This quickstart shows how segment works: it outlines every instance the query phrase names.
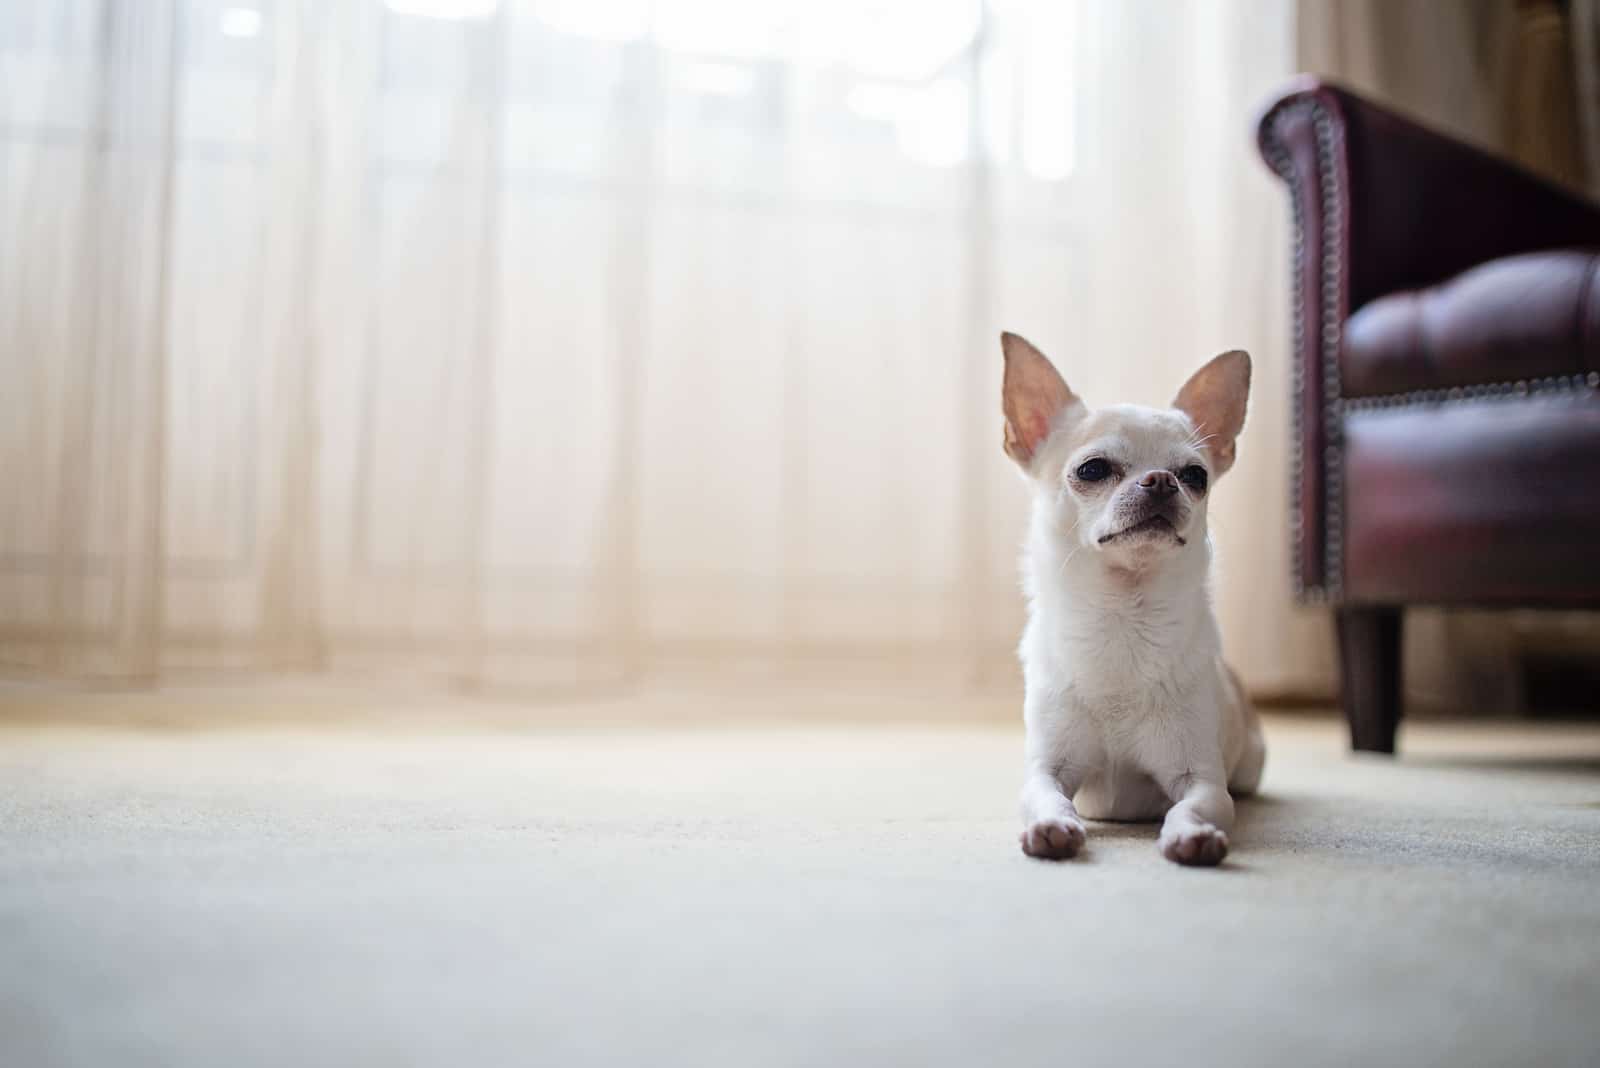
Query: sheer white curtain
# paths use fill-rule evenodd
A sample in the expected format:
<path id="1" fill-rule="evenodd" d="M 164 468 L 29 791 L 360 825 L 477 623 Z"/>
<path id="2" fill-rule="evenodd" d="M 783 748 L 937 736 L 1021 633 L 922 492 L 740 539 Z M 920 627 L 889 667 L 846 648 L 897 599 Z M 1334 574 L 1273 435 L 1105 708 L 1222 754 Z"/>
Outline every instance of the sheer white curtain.
<path id="1" fill-rule="evenodd" d="M 1293 65 L 1292 3 L 781 2 L 687 0 L 20 0 L 0 9 L 0 317 L 6 417 L 0 424 L 0 655 L 13 670 L 151 678 L 194 668 L 420 670 L 465 682 L 587 688 L 686 670 L 733 678 L 878 676 L 921 683 L 1011 685 L 1022 492 L 998 447 L 998 329 L 1021 330 L 1050 352 L 1089 399 L 1166 401 L 1190 368 L 1220 349 L 1243 346 L 1257 354 L 1258 390 L 1241 462 L 1214 504 L 1223 576 L 1217 596 L 1235 660 L 1260 690 L 1323 689 L 1329 672 L 1320 621 L 1290 609 L 1286 576 L 1287 208 L 1251 147 L 1252 110 Z"/>

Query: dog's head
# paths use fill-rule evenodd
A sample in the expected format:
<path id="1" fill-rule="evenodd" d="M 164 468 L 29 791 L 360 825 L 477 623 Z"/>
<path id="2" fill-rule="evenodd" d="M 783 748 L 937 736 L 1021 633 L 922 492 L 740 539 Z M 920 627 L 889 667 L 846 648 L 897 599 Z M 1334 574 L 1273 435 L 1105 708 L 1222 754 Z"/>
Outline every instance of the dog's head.
<path id="1" fill-rule="evenodd" d="M 1077 550 L 1101 554 L 1106 563 L 1121 570 L 1137 571 L 1206 538 L 1206 502 L 1211 485 L 1233 465 L 1237 437 L 1245 420 L 1251 368 L 1249 355 L 1239 349 L 1221 354 L 1202 367 L 1182 386 L 1169 410 L 1121 404 L 1090 411 L 1041 352 L 1019 335 L 1002 334 L 1005 369 L 1002 397 L 1005 420 L 1004 449 L 1034 483 L 1041 506 L 1049 509 L 1053 528 Z"/>

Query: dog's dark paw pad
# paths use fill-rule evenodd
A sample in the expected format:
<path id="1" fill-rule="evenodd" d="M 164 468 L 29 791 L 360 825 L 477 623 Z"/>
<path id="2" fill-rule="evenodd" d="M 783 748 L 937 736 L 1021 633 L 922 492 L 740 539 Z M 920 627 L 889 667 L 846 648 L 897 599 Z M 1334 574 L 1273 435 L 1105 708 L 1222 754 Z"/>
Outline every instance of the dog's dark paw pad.
<path id="1" fill-rule="evenodd" d="M 1020 836 L 1020 842 L 1023 852 L 1030 856 L 1045 859 L 1067 859 L 1076 855 L 1082 848 L 1086 839 L 1085 829 L 1080 822 L 1063 820 L 1043 820 L 1032 823 L 1024 829 Z"/>
<path id="2" fill-rule="evenodd" d="M 1227 854 L 1229 845 L 1226 834 L 1218 828 L 1207 825 L 1191 825 L 1178 830 L 1163 830 L 1158 843 L 1163 856 L 1176 863 L 1192 866 L 1214 866 L 1221 863 Z"/>

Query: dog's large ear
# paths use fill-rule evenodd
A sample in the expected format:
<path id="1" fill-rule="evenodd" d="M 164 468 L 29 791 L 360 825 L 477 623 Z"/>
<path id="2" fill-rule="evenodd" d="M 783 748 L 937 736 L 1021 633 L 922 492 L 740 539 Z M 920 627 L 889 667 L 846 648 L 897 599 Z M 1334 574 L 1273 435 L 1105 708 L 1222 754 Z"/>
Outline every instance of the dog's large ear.
<path id="1" fill-rule="evenodd" d="M 1244 350 L 1231 350 L 1215 357 L 1191 376 L 1178 393 L 1173 406 L 1189 415 L 1195 424 L 1198 436 L 1216 464 L 1214 475 L 1219 476 L 1234 464 L 1237 437 L 1245 422 L 1251 374 L 1251 359 Z"/>
<path id="2" fill-rule="evenodd" d="M 1061 413 L 1068 408 L 1082 403 L 1070 389 L 1050 361 L 1033 345 L 1018 335 L 1007 332 L 1000 335 L 1005 363 L 1002 392 L 1002 407 L 1005 420 L 1004 451 L 1024 468 L 1029 465 L 1039 447 L 1049 435 Z"/>

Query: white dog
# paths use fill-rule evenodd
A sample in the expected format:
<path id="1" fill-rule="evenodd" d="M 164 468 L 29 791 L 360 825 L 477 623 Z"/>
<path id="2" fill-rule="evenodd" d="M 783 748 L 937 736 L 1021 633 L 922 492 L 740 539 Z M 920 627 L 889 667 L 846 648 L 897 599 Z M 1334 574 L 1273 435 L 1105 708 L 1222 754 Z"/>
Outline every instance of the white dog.
<path id="1" fill-rule="evenodd" d="M 1251 360 L 1242 350 L 1224 353 L 1200 368 L 1180 390 L 1171 411 L 1124 405 L 1091 410 L 1071 391 L 1048 359 L 1025 339 L 1003 334 L 1005 450 L 1021 467 L 1033 489 L 1032 515 L 1023 566 L 1030 616 L 1019 650 L 1025 677 L 1026 777 L 1022 792 L 1022 849 L 1031 856 L 1057 859 L 1075 856 L 1086 840 L 1083 819 L 1164 820 L 1157 843 L 1166 858 L 1184 864 L 1217 865 L 1227 852 L 1236 794 L 1252 793 L 1259 782 L 1265 754 L 1259 723 L 1234 674 L 1225 666 L 1207 588 L 1211 555 L 1206 519 L 1208 491 L 1232 464 L 1247 405 Z"/>

